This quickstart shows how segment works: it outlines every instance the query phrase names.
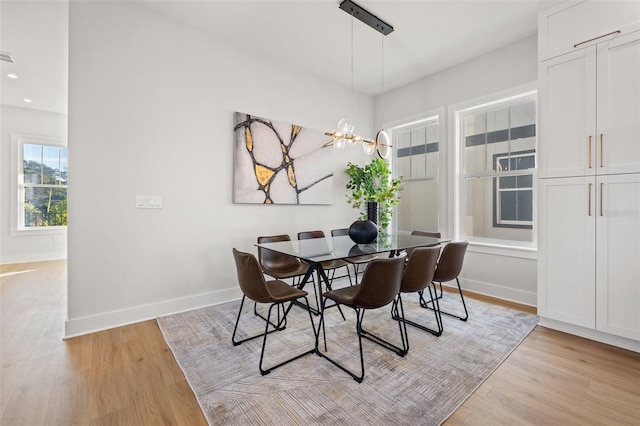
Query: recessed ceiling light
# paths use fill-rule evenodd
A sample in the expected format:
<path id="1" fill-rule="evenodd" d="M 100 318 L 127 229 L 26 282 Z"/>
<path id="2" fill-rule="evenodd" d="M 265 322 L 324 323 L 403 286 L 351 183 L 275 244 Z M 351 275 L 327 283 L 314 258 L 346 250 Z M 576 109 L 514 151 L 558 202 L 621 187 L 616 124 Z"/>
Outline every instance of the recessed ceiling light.
<path id="1" fill-rule="evenodd" d="M 13 74 L 7 74 L 7 77 L 14 79 L 17 79 L 18 77 L 17 75 Z"/>
<path id="2" fill-rule="evenodd" d="M 33 101 L 30 99 L 26 98 L 22 100 L 24 100 L 24 102 L 30 103 Z"/>

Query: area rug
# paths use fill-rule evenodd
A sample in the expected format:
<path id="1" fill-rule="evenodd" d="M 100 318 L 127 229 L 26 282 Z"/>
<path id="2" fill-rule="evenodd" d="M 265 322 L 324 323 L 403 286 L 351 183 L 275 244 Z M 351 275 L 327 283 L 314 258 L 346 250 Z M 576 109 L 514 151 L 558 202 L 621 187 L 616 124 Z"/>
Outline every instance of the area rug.
<path id="1" fill-rule="evenodd" d="M 237 346 L 232 346 L 231 337 L 240 301 L 232 302 L 158 318 L 159 327 L 192 388 L 210 425 L 441 425 L 509 355 L 537 324 L 538 316 L 468 298 L 469 321 L 444 316 L 444 333 L 438 337 L 408 326 L 410 351 L 404 358 L 364 339 L 365 378 L 360 384 L 317 354 L 306 355 L 261 377 L 258 367 L 262 339 L 256 339 Z M 264 367 L 275 365 L 280 360 L 313 347 L 315 339 L 306 310 L 293 306 L 285 331 L 269 334 Z M 334 307 L 327 311 L 326 320 L 328 354 L 356 372 L 360 368 L 354 311 L 343 307 L 346 321 Z M 391 319 L 388 307 L 366 312 L 364 323 L 366 329 L 400 345 L 400 338 L 397 323 Z M 265 323 L 253 315 L 253 303 L 245 303 L 243 316 L 238 331 L 240 338 L 262 332 Z M 433 327 L 435 323 L 432 312 L 419 307 L 416 297 L 405 295 L 404 300 L 405 316 Z M 445 294 L 442 309 L 457 309 L 455 294 Z M 258 305 L 263 313 L 266 307 Z M 316 326 L 320 318 L 314 317 Z"/>

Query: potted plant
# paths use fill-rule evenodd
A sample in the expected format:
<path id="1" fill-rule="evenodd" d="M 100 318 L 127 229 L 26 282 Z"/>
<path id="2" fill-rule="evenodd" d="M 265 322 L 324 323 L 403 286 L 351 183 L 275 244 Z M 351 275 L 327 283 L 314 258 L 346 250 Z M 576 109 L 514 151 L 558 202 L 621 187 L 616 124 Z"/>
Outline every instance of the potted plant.
<path id="1" fill-rule="evenodd" d="M 397 205 L 400 201 L 399 194 L 402 189 L 401 184 L 402 178 L 392 178 L 388 163 L 380 158 L 375 158 L 369 164 L 364 166 L 348 163 L 347 167 L 345 171 L 351 180 L 345 186 L 351 193 L 346 194 L 347 202 L 352 205 L 355 209 L 361 209 L 360 219 L 374 219 L 380 229 L 386 229 L 390 223 L 394 205 Z M 368 217 L 368 208 L 364 209 L 370 203 L 377 205 L 378 213 L 377 221 L 373 218 Z"/>

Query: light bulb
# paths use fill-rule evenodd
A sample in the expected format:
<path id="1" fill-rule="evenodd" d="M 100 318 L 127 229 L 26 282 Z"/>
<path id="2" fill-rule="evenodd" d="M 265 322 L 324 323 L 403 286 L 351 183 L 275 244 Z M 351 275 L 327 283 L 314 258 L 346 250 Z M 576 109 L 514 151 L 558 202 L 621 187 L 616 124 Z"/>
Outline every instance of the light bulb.
<path id="1" fill-rule="evenodd" d="M 334 147 L 338 149 L 340 149 L 344 148 L 345 144 L 345 139 L 343 138 L 339 138 L 341 139 L 334 139 Z"/>
<path id="2" fill-rule="evenodd" d="M 344 118 L 339 121 L 338 126 L 338 131 L 343 133 L 344 134 L 353 134 L 355 127 L 351 119 L 347 118 Z"/>
<path id="3" fill-rule="evenodd" d="M 369 142 L 363 142 L 363 146 L 364 152 L 366 155 L 370 155 L 374 153 L 375 149 L 375 147 L 373 143 Z"/>

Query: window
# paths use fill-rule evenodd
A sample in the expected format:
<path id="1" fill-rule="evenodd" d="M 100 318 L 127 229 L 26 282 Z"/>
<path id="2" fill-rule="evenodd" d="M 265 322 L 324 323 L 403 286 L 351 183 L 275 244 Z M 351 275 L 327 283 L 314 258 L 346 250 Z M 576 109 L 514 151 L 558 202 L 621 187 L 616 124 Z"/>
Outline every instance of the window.
<path id="1" fill-rule="evenodd" d="M 397 127 L 391 130 L 394 146 L 396 150 L 396 175 L 403 178 L 403 190 L 401 194 L 402 199 L 396 210 L 397 226 L 398 231 L 424 230 L 431 231 L 439 231 L 438 213 L 439 209 L 438 197 L 439 189 L 439 143 L 440 135 L 439 116 L 434 116 L 413 123 Z"/>
<path id="2" fill-rule="evenodd" d="M 457 110 L 456 115 L 462 176 L 460 191 L 460 212 L 462 216 L 460 224 L 464 229 L 463 233 L 471 241 L 512 245 L 531 246 L 534 242 L 534 172 L 536 165 L 536 92 L 529 92 Z"/>
<path id="3" fill-rule="evenodd" d="M 494 226 L 531 229 L 533 221 L 532 207 L 533 203 L 533 174 L 511 176 L 501 176 L 493 179 L 495 183 L 494 196 L 495 201 L 494 214 Z M 520 153 L 514 153 L 510 155 L 495 156 L 495 162 L 499 172 L 534 169 L 535 165 L 535 156 L 534 151 Z"/>
<path id="4" fill-rule="evenodd" d="M 67 224 L 67 184 L 68 160 L 66 143 L 62 140 L 42 137 L 18 135 L 12 135 L 17 159 L 17 176 L 16 207 L 17 215 L 14 228 L 19 231 L 50 229 L 63 229 Z"/>

